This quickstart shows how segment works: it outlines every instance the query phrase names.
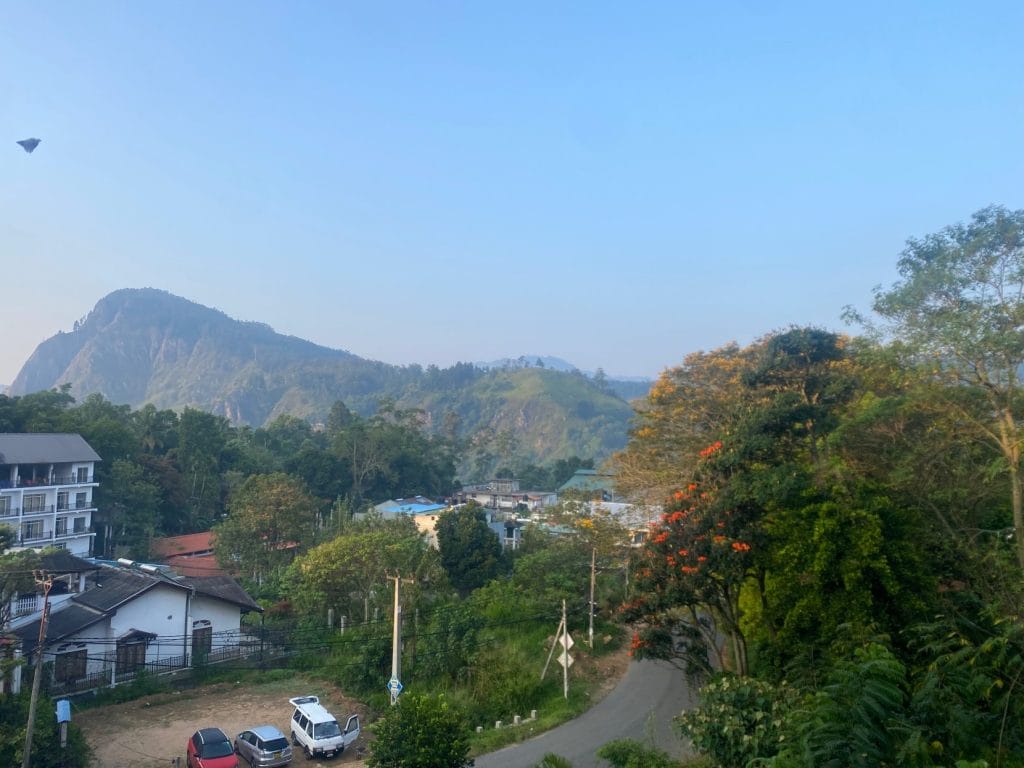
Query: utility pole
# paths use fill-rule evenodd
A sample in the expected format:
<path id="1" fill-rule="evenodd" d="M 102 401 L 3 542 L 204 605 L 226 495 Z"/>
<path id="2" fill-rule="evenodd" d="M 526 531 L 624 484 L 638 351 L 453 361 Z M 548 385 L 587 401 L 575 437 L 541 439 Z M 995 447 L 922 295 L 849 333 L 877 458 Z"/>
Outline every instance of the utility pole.
<path id="1" fill-rule="evenodd" d="M 596 575 L 596 547 L 592 547 L 592 557 L 590 579 L 589 617 L 589 645 L 592 652 L 594 648 L 594 603 Z"/>
<path id="2" fill-rule="evenodd" d="M 52 576 L 43 571 L 38 571 L 34 573 L 35 583 L 43 588 L 44 602 L 40 625 L 34 669 L 33 684 L 30 699 L 22 768 L 30 768 L 31 756 L 31 749 L 36 711 L 43 670 L 43 655 L 49 611 L 48 597 L 52 586 L 53 580 Z"/>
<path id="3" fill-rule="evenodd" d="M 563 598 L 562 605 L 562 625 L 563 629 L 562 650 L 562 657 L 561 661 L 563 668 L 563 688 L 564 698 L 568 700 L 568 670 L 571 663 L 569 653 L 570 644 L 569 646 L 570 639 L 567 628 L 567 621 L 566 602 Z"/>
<path id="4" fill-rule="evenodd" d="M 395 705 L 402 688 L 400 681 L 400 654 L 401 632 L 402 608 L 400 600 L 400 584 L 404 582 L 409 584 L 414 583 L 415 579 L 403 579 L 397 574 L 392 577 L 395 582 L 393 625 L 392 672 L 390 680 L 387 687 L 391 695 L 391 704 Z"/>

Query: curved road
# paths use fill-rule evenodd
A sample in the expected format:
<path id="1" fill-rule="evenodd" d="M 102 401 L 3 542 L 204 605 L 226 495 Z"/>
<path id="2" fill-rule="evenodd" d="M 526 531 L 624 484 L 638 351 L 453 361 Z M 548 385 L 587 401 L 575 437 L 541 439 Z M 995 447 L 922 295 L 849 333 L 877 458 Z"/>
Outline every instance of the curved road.
<path id="1" fill-rule="evenodd" d="M 630 662 L 626 673 L 613 691 L 580 717 L 530 740 L 478 757 L 475 762 L 476 768 L 533 768 L 549 751 L 570 760 L 574 768 L 597 768 L 608 764 L 596 757 L 595 752 L 602 744 L 615 739 L 628 738 L 654 745 L 679 758 L 686 753 L 686 746 L 673 727 L 672 718 L 695 703 L 682 672 L 666 662 L 656 661 Z"/>

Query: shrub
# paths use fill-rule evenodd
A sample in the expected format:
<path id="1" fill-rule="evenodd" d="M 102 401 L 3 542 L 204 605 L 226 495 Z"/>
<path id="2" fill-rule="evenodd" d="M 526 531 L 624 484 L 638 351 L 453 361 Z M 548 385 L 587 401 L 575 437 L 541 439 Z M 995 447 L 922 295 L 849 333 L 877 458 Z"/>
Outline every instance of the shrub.
<path id="1" fill-rule="evenodd" d="M 677 721 L 682 734 L 690 739 L 696 749 L 724 768 L 741 768 L 754 759 L 775 756 L 785 735 L 786 720 L 796 696 L 786 685 L 777 687 L 753 678 L 724 674 L 718 676 L 701 689 L 701 703 L 699 707 L 682 713 Z"/>

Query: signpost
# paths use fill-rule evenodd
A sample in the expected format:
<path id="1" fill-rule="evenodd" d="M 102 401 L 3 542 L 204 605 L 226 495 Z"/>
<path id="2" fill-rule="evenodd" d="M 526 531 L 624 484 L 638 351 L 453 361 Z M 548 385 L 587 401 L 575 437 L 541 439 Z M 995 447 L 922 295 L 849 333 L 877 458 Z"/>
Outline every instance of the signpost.
<path id="1" fill-rule="evenodd" d="M 396 677 L 392 677 L 388 682 L 386 687 L 391 696 L 391 704 L 394 705 L 397 701 L 399 695 L 403 689 L 403 685 Z"/>

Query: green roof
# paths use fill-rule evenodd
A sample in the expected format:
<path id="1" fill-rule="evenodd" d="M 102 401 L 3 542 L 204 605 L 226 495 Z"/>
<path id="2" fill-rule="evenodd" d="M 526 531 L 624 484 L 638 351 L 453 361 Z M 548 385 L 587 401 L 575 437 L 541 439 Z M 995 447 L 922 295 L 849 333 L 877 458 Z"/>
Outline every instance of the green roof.
<path id="1" fill-rule="evenodd" d="M 557 489 L 559 493 L 574 491 L 587 492 L 606 491 L 610 494 L 614 494 L 614 476 L 606 474 L 600 474 L 597 470 L 587 469 L 580 469 L 565 483 Z"/>

